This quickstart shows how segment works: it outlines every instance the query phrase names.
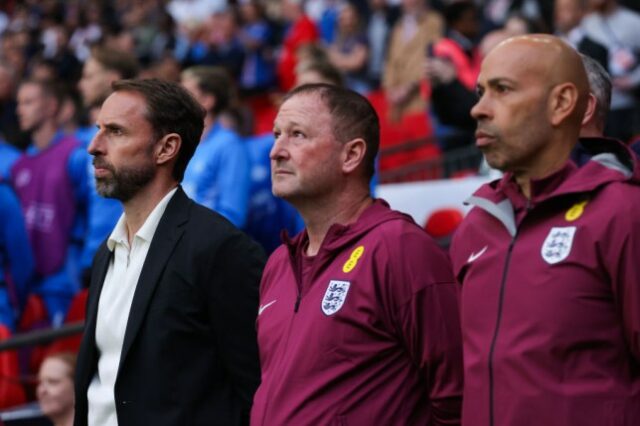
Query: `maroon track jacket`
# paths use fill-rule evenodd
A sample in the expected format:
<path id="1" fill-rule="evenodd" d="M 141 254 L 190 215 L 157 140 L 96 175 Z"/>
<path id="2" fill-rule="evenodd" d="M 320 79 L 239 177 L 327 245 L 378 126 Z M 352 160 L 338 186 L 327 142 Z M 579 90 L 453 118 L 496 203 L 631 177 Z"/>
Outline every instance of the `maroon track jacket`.
<path id="1" fill-rule="evenodd" d="M 470 426 L 638 426 L 640 422 L 640 200 L 639 174 L 635 157 L 623 145 L 611 140 L 596 139 L 582 142 L 592 157 L 581 167 L 570 161 L 563 169 L 544 179 L 533 181 L 531 200 L 525 199 L 509 174 L 499 181 L 483 186 L 468 200 L 475 206 L 454 237 L 451 256 L 457 278 L 463 286 L 461 306 L 465 372 L 463 424 Z"/>
<path id="2" fill-rule="evenodd" d="M 251 425 L 279 426 L 330 425 L 459 425 L 460 398 L 462 390 L 462 361 L 456 286 L 446 254 L 407 216 L 389 209 L 385 202 L 378 200 L 363 213 L 356 223 L 348 226 L 335 225 L 331 227 L 318 254 L 312 258 L 302 255 L 307 242 L 306 231 L 279 248 L 270 258 L 262 278 L 259 315 L 257 322 L 263 381 L 255 396 L 251 419 Z"/>

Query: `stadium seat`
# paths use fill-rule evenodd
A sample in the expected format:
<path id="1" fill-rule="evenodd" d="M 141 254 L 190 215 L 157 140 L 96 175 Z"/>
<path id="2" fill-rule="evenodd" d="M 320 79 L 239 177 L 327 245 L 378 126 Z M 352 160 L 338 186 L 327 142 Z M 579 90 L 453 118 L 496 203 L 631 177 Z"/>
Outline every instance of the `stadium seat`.
<path id="1" fill-rule="evenodd" d="M 5 351 L 0 353 L 0 409 L 11 407 L 18 405 L 24 404 L 26 400 L 25 392 L 20 379 L 21 378 L 17 351 Z M 12 335 L 11 331 L 4 325 L 0 325 L 0 341 L 10 338 Z"/>
<path id="2" fill-rule="evenodd" d="M 22 315 L 18 323 L 17 332 L 24 333 L 36 330 L 48 328 L 50 327 L 47 310 L 44 301 L 38 295 L 30 294 L 27 299 Z M 39 370 L 40 365 L 46 356 L 47 345 L 34 346 L 23 348 L 19 350 L 19 357 L 20 371 L 24 374 L 30 376 L 35 376 Z M 30 383 L 26 388 L 28 401 L 35 399 L 35 383 Z"/>
<path id="3" fill-rule="evenodd" d="M 67 324 L 84 321 L 86 316 L 86 305 L 88 294 L 88 289 L 83 289 L 75 296 L 71 303 L 64 323 Z M 79 349 L 82 337 L 82 334 L 76 335 L 60 339 L 51 344 L 46 353 L 70 352 L 77 353 Z"/>
<path id="4" fill-rule="evenodd" d="M 465 215 L 457 208 L 442 208 L 434 211 L 428 218 L 424 226 L 425 231 L 442 247 L 448 247 L 455 231 L 462 221 Z"/>

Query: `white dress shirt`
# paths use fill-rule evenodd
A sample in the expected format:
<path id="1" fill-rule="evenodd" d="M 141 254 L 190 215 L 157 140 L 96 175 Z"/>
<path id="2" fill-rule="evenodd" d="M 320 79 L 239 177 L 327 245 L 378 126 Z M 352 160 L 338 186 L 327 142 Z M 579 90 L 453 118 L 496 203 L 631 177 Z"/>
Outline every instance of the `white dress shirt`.
<path id="1" fill-rule="evenodd" d="M 113 252 L 100 296 L 97 315 L 95 334 L 96 346 L 99 353 L 98 367 L 88 390 L 88 426 L 105 426 L 118 425 L 117 421 L 114 388 L 119 366 L 124 337 L 132 302 L 139 277 L 155 232 L 170 200 L 178 188 L 174 188 L 161 200 L 147 218 L 132 240 L 131 247 L 128 242 L 128 235 L 124 213 L 120 218 L 107 242 L 108 249 Z"/>

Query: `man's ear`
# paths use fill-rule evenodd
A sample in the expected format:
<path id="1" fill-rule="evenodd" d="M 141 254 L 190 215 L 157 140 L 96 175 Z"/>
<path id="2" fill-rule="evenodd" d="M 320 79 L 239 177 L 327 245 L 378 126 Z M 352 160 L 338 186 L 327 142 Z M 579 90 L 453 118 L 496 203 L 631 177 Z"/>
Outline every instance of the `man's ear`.
<path id="1" fill-rule="evenodd" d="M 589 95 L 587 103 L 587 108 L 585 112 L 584 116 L 582 120 L 581 125 L 584 126 L 591 121 L 595 113 L 597 106 L 597 100 L 595 96 L 591 93 L 589 93 Z"/>
<path id="2" fill-rule="evenodd" d="M 347 174 L 351 173 L 359 167 L 363 163 L 367 148 L 366 143 L 362 138 L 356 138 L 344 144 L 343 151 L 343 156 L 342 169 L 343 173 Z"/>
<path id="3" fill-rule="evenodd" d="M 173 160 L 177 158 L 179 151 L 181 147 L 181 137 L 176 133 L 170 133 L 162 137 L 157 143 L 155 151 L 156 157 L 156 163 L 159 165 L 164 164 Z"/>
<path id="4" fill-rule="evenodd" d="M 549 117 L 551 125 L 556 126 L 562 123 L 573 114 L 578 106 L 578 100 L 579 96 L 577 87 L 571 83 L 565 83 L 555 86 L 552 90 L 550 96 L 550 104 Z"/>

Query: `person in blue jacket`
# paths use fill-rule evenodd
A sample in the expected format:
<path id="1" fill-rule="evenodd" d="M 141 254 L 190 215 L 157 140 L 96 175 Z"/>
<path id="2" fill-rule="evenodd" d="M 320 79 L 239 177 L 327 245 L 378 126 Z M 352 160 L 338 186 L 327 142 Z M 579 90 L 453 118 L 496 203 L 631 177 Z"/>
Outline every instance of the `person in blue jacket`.
<path id="1" fill-rule="evenodd" d="M 182 185 L 188 196 L 197 202 L 222 215 L 239 228 L 243 228 L 246 223 L 248 208 L 250 185 L 250 163 L 247 150 L 240 136 L 234 131 L 225 127 L 219 120 L 220 114 L 228 108 L 233 95 L 233 82 L 225 70 L 219 67 L 197 66 L 185 70 L 181 77 L 181 83 L 194 97 L 206 111 L 204 132 L 193 157 L 187 167 Z"/>
<path id="2" fill-rule="evenodd" d="M 21 130 L 29 132 L 32 143 L 11 168 L 10 180 L 22 207 L 26 226 L 35 261 L 36 275 L 33 291 L 43 298 L 52 325 L 57 326 L 63 322 L 69 303 L 80 287 L 80 276 L 78 264 L 82 244 L 81 237 L 83 227 L 86 223 L 87 175 L 87 159 L 85 151 L 74 137 L 64 135 L 58 126 L 57 115 L 60 104 L 59 92 L 52 83 L 36 80 L 25 80 L 20 85 L 18 92 L 18 114 Z"/>
<path id="3" fill-rule="evenodd" d="M 4 325 L 11 330 L 14 330 L 15 323 L 25 302 L 34 271 L 34 259 L 30 246 L 21 208 L 18 199 L 8 183 L 0 178 L 0 324 Z"/>

